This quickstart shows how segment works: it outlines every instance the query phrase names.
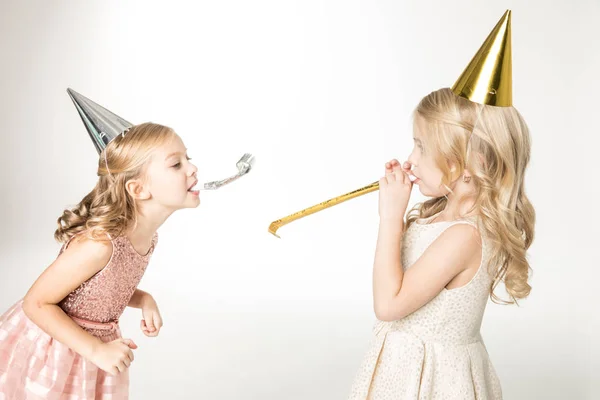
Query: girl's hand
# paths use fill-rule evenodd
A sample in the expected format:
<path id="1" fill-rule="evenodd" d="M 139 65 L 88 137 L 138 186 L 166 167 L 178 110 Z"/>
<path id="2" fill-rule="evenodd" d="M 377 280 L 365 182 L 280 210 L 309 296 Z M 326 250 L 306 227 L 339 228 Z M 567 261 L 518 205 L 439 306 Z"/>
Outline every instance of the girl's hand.
<path id="1" fill-rule="evenodd" d="M 142 331 L 146 336 L 151 337 L 156 337 L 160 330 L 163 325 L 162 317 L 161 316 L 156 302 L 152 296 L 148 294 L 144 299 L 141 307 L 142 311 L 143 318 L 141 321 L 140 327 Z"/>
<path id="2" fill-rule="evenodd" d="M 403 221 L 405 215 L 413 184 L 409 178 L 410 164 L 406 161 L 402 167 L 398 161 L 394 159 L 385 164 L 385 177 L 381 178 L 379 182 L 380 186 L 379 192 L 379 211 L 380 219 L 399 221 Z"/>
<path id="3" fill-rule="evenodd" d="M 90 357 L 91 362 L 101 369 L 112 375 L 117 375 L 125 371 L 130 366 L 134 359 L 134 357 L 132 349 L 136 349 L 137 345 L 130 339 L 125 339 L 121 338 L 107 343 L 101 343 L 95 348 Z"/>

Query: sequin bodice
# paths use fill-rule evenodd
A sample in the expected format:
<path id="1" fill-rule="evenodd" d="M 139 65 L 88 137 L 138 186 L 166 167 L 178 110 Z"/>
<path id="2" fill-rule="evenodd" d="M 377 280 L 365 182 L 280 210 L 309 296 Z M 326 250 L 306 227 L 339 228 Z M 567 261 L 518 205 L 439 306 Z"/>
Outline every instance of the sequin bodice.
<path id="1" fill-rule="evenodd" d="M 112 240 L 113 253 L 106 266 L 64 298 L 59 305 L 68 315 L 90 321 L 107 323 L 117 321 L 127 306 L 145 271 L 157 241 L 156 233 L 153 238 L 151 247 L 146 255 L 139 255 L 125 235 Z M 68 243 L 61 250 L 62 254 Z"/>

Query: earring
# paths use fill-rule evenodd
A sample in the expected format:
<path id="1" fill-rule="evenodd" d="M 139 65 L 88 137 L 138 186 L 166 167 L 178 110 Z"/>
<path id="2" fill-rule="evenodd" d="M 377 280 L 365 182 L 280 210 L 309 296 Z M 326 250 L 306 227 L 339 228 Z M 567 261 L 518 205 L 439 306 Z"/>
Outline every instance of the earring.
<path id="1" fill-rule="evenodd" d="M 463 182 L 468 183 L 471 181 L 471 176 L 463 175 Z"/>

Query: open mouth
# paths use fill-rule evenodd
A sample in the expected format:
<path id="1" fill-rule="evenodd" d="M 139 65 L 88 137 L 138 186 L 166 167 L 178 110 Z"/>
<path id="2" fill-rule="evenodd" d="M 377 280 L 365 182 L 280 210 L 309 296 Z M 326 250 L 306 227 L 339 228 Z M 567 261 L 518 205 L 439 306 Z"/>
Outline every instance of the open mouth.
<path id="1" fill-rule="evenodd" d="M 193 194 L 199 194 L 199 190 L 196 190 L 195 187 L 198 184 L 198 180 L 197 180 L 188 188 L 188 192 L 192 193 Z"/>
<path id="2" fill-rule="evenodd" d="M 409 178 L 413 184 L 416 183 L 420 182 L 420 178 L 419 178 L 416 176 L 411 174 L 410 173 Z"/>

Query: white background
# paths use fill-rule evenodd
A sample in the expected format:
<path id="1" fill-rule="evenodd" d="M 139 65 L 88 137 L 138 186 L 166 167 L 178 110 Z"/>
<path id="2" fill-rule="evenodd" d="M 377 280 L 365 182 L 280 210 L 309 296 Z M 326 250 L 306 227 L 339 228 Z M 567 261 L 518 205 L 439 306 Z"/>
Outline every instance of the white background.
<path id="1" fill-rule="evenodd" d="M 438 88 L 451 86 L 507 8 L 513 9 L 513 54 L 514 104 L 527 119 L 533 138 L 532 163 L 527 175 L 527 191 L 537 210 L 536 238 L 530 252 L 533 292 L 519 307 L 489 304 L 482 333 L 508 399 L 592 399 L 600 390 L 597 378 L 600 362 L 597 282 L 599 225 L 598 106 L 600 58 L 599 1 L 428 1 L 282 0 L 175 2 L 10 1 L 1 0 L 0 11 L 0 166 L 2 172 L 0 206 L 0 313 L 19 299 L 60 249 L 51 236 L 63 208 L 77 203 L 94 185 L 97 154 L 65 89 L 69 86 L 135 124 L 148 120 L 172 126 L 182 137 L 205 182 L 234 173 L 236 160 L 246 151 L 257 155 L 257 167 L 245 178 L 221 190 L 203 194 L 201 208 L 175 213 L 160 230 L 160 242 L 140 287 L 151 292 L 158 301 L 166 324 L 158 338 L 146 338 L 139 330 L 139 310 L 127 310 L 122 319 L 123 332 L 140 344 L 131 371 L 131 399 L 345 399 L 370 339 L 372 323 L 371 270 L 377 227 L 377 193 L 373 193 L 282 227 L 280 240 L 266 232 L 270 221 L 378 180 L 386 159 L 407 157 L 412 143 L 410 114 L 421 97 Z M 415 193 L 410 204 L 422 199 Z"/>

